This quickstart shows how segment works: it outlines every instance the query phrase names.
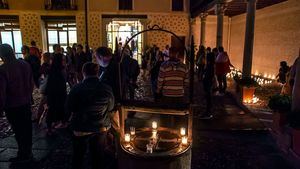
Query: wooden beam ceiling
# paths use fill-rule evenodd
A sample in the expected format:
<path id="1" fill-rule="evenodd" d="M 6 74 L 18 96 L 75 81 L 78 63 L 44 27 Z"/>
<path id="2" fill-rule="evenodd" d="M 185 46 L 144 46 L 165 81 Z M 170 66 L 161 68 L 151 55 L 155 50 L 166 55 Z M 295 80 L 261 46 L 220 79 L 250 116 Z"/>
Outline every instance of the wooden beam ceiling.
<path id="1" fill-rule="evenodd" d="M 192 0 L 191 3 L 191 15 L 192 17 L 196 17 L 199 16 L 200 13 L 205 12 L 209 13 L 211 15 L 215 15 L 214 9 L 213 9 L 216 3 L 216 0 L 209 0 L 205 2 L 202 0 L 201 1 L 202 3 L 195 5 L 192 4 L 193 1 L 196 1 L 194 0 Z M 225 11 L 225 15 L 230 17 L 246 13 L 246 0 L 233 0 L 227 4 L 227 7 Z M 269 6 L 283 2 L 288 0 L 257 0 L 257 9 L 261 9 Z"/>

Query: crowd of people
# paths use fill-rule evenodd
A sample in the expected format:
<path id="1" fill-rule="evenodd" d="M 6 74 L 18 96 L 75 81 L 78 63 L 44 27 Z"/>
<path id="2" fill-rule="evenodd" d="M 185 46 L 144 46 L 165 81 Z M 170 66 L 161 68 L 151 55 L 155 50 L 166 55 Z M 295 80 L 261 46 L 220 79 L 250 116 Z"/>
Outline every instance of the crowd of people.
<path id="1" fill-rule="evenodd" d="M 106 163 L 99 162 L 98 157 L 103 155 L 103 147 L 106 142 L 106 133 L 111 129 L 110 114 L 115 108 L 115 102 L 120 102 L 121 96 L 118 74 L 118 64 L 120 58 L 114 56 L 111 49 L 104 47 L 97 48 L 94 53 L 95 63 L 92 62 L 92 55 L 90 51 L 86 52 L 83 51 L 83 46 L 74 44 L 72 47 L 67 47 L 66 53 L 59 44 L 53 46 L 53 53 L 47 53 L 42 54 L 33 40 L 30 47 L 24 45 L 22 48 L 23 58 L 17 60 L 11 46 L 7 44 L 0 45 L 0 56 L 3 63 L 0 68 L 0 113 L 4 112 L 15 133 L 15 137 L 19 148 L 17 157 L 9 159 L 13 163 L 26 162 L 32 160 L 32 120 L 33 88 L 39 89 L 41 95 L 41 99 L 36 117 L 36 121 L 40 124 L 46 115 L 47 135 L 53 137 L 57 128 L 66 128 L 69 123 L 74 136 L 73 139 L 74 148 L 73 159 L 73 168 L 82 168 L 86 142 L 90 143 L 92 158 L 92 165 L 94 169 Z M 123 61 L 121 65 L 123 98 L 129 95 L 129 99 L 134 99 L 137 77 L 139 74 L 139 66 L 137 61 L 133 58 L 129 47 L 124 47 L 124 52 Z M 70 91 L 68 95 L 67 89 L 69 85 Z"/>
<path id="2" fill-rule="evenodd" d="M 0 58 L 5 63 L 0 66 L 0 113 L 4 112 L 15 133 L 15 137 L 18 144 L 18 153 L 16 157 L 10 159 L 11 163 L 32 161 L 32 115 L 31 106 L 33 102 L 33 89 L 38 88 L 42 96 L 36 116 L 36 121 L 40 124 L 46 115 L 47 135 L 54 136 L 56 128 L 63 128 L 69 125 L 73 135 L 73 158 L 72 168 L 79 169 L 83 167 L 84 156 L 88 144 L 91 155 L 92 168 L 102 168 L 106 165 L 115 166 L 115 159 L 113 154 L 108 155 L 107 146 L 109 142 L 115 142 L 110 133 L 117 133 L 118 129 L 112 120 L 116 112 L 116 105 L 123 99 L 135 100 L 135 91 L 138 87 L 137 80 L 140 73 L 140 67 L 137 61 L 133 57 L 130 47 L 120 45 L 113 54 L 111 48 L 103 47 L 97 48 L 94 53 L 90 51 L 84 52 L 82 45 L 75 44 L 71 47 L 67 47 L 66 51 L 58 44 L 53 46 L 53 53 L 41 53 L 34 40 L 29 47 L 24 45 L 21 50 L 25 59 L 17 59 L 11 46 L 7 44 L 0 45 Z M 176 48 L 167 45 L 162 51 L 155 45 L 146 51 L 142 59 L 142 73 L 141 77 L 146 78 L 150 73 L 151 88 L 155 102 L 163 102 L 169 104 L 184 103 L 185 90 L 188 86 L 189 80 L 189 71 L 187 65 L 183 63 Z M 198 80 L 203 84 L 206 102 L 206 111 L 201 115 L 200 119 L 212 119 L 212 94 L 225 95 L 227 86 L 226 74 L 230 72 L 231 63 L 227 53 L 222 46 L 213 49 L 200 46 L 196 59 Z M 285 63 L 281 64 L 279 78 L 283 83 L 288 81 L 294 86 L 299 86 L 299 58 L 292 68 L 290 80 L 284 78 L 280 73 L 286 73 L 289 69 Z M 294 89 L 298 95 L 292 97 L 298 98 L 299 92 Z M 293 108 L 298 111 L 296 103 Z M 70 92 L 66 91 L 69 85 Z M 120 57 L 120 53 L 125 54 Z"/>
<path id="3" fill-rule="evenodd" d="M 215 48 L 211 49 L 210 47 L 205 48 L 204 46 L 200 46 L 196 56 L 196 60 L 198 80 L 202 81 L 205 94 L 206 102 L 207 103 L 206 110 L 200 117 L 200 119 L 210 119 L 213 117 L 212 112 L 212 95 L 214 94 L 222 96 L 226 94 L 227 84 L 227 74 L 231 72 L 230 67 L 235 67 L 231 64 L 229 56 L 222 46 Z"/>

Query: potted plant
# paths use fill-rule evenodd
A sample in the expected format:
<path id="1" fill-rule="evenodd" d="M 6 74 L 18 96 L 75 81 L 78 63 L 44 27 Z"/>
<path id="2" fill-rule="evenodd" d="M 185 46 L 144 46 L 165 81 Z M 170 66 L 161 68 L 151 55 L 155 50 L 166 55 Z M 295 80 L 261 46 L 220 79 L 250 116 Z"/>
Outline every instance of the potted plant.
<path id="1" fill-rule="evenodd" d="M 255 91 L 256 88 L 260 86 L 259 85 L 254 79 L 250 78 L 245 79 L 241 78 L 240 77 L 236 75 L 235 77 L 234 75 L 234 79 L 237 85 L 237 92 L 241 92 L 241 96 L 242 102 L 251 102 L 253 98 Z"/>
<path id="2" fill-rule="evenodd" d="M 277 94 L 272 96 L 271 96 L 269 100 L 268 107 L 273 110 L 273 126 L 275 130 L 280 131 L 281 131 L 282 127 L 287 124 L 287 114 L 290 110 L 291 106 L 291 96 L 287 95 L 283 95 Z"/>

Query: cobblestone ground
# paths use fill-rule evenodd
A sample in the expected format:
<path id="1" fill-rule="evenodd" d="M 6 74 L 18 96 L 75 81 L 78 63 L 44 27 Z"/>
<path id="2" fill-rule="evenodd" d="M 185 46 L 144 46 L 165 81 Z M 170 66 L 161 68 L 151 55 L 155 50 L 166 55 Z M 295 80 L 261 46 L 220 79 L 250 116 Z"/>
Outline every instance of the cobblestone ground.
<path id="1" fill-rule="evenodd" d="M 251 114 L 246 113 L 234 104 L 234 101 L 227 95 L 214 97 L 214 119 L 206 121 L 199 119 L 199 114 L 203 113 L 205 106 L 201 86 L 197 81 L 195 84 L 195 108 L 193 132 L 192 165 L 191 169 L 293 169 L 277 148 L 274 141 L 260 121 Z M 47 137 L 43 128 L 37 128 L 34 123 L 33 128 L 34 133 L 33 140 L 33 153 L 38 162 L 24 166 L 16 166 L 12 168 L 28 169 L 69 169 L 70 167 L 72 153 L 71 140 L 71 135 L 70 131 L 66 129 L 58 130 L 53 137 Z M 16 155 L 17 146 L 9 126 L 5 118 L 0 118 L 1 131 L 0 132 L 0 169 L 6 169 L 11 165 L 8 161 L 9 158 Z M 151 100 L 149 88 L 151 85 L 140 80 L 139 83 L 140 88 L 137 91 L 137 98 L 142 99 Z M 35 92 L 35 100 L 38 101 L 39 97 Z M 88 164 L 85 169 L 89 169 Z M 37 108 L 35 104 L 34 110 Z"/>

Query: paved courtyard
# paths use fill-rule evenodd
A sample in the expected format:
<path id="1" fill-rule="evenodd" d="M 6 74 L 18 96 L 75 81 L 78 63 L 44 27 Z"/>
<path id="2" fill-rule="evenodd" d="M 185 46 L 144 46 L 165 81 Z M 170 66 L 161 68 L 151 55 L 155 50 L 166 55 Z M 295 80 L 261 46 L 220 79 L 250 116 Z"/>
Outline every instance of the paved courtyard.
<path id="1" fill-rule="evenodd" d="M 292 167 L 276 146 L 274 141 L 269 132 L 259 120 L 253 115 L 245 112 L 237 107 L 233 99 L 228 95 L 214 97 L 214 118 L 211 120 L 200 120 L 198 115 L 205 109 L 205 102 L 202 96 L 201 85 L 195 82 L 195 108 L 193 132 L 192 165 L 192 169 L 293 169 Z M 36 162 L 26 166 L 11 166 L 11 168 L 30 169 L 66 169 L 70 168 L 72 152 L 71 132 L 67 129 L 63 129 L 57 130 L 56 134 L 51 137 L 47 137 L 44 129 L 39 128 L 33 122 L 33 151 Z M 6 119 L 2 117 L 0 120 L 1 131 L 0 132 L 0 169 L 6 169 L 10 168 L 9 158 L 15 156 L 17 151 L 17 146 L 12 133 Z M 138 92 L 141 95 L 146 95 L 150 93 L 144 90 L 150 84 L 141 85 L 141 87 Z M 89 169 L 88 164 L 86 168 Z"/>

